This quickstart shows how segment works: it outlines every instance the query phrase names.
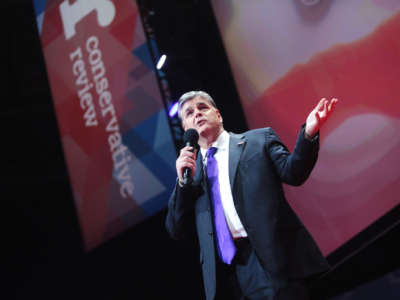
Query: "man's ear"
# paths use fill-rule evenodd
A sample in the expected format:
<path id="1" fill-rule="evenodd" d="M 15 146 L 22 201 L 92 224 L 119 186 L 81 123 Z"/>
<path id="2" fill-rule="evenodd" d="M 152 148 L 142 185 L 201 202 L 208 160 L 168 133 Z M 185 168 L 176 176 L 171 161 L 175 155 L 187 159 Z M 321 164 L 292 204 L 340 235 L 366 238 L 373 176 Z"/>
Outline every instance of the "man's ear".
<path id="1" fill-rule="evenodd" d="M 182 118 L 181 123 L 181 125 L 184 131 L 188 130 L 187 129 L 184 121 Z"/>
<path id="2" fill-rule="evenodd" d="M 216 110 L 217 114 L 219 121 L 220 119 L 220 121 L 222 125 L 223 121 L 222 115 L 221 115 L 219 110 L 217 108 Z"/>

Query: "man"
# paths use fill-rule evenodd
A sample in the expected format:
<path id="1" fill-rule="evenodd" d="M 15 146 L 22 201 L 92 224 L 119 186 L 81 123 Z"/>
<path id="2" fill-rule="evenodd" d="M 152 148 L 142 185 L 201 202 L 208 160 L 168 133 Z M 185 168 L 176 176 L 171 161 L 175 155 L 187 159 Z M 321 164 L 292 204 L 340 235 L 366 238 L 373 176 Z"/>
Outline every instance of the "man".
<path id="1" fill-rule="evenodd" d="M 228 134 L 223 127 L 223 119 L 212 98 L 207 93 L 200 91 L 193 91 L 184 94 L 179 101 L 179 113 L 184 131 L 194 127 L 199 134 L 199 153 L 192 147 L 187 146 L 182 149 L 176 163 L 178 181 L 169 201 L 166 225 L 169 234 L 176 239 L 180 239 L 191 234 L 190 227 L 195 223 L 200 249 L 200 261 L 202 268 L 206 299 L 294 299 L 299 300 L 308 299 L 304 280 L 326 270 L 328 265 L 312 238 L 286 201 L 283 191 L 282 182 L 292 185 L 301 185 L 310 174 L 317 159 L 319 144 L 318 131 L 334 109 L 337 99 L 328 100 L 322 99 L 310 114 L 301 129 L 293 153 L 289 152 L 271 128 L 251 130 L 242 134 Z M 185 168 L 191 169 L 193 175 L 193 182 L 185 187 L 182 173 Z"/>

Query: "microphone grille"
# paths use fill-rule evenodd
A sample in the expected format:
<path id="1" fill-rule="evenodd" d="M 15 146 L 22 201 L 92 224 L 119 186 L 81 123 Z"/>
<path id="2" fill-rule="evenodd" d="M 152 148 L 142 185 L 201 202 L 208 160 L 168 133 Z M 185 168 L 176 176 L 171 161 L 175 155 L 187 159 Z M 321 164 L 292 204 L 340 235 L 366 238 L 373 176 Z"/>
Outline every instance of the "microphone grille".
<path id="1" fill-rule="evenodd" d="M 190 144 L 194 144 L 193 145 L 198 143 L 199 135 L 197 131 L 195 129 L 191 128 L 187 130 L 184 133 L 183 139 L 185 144 L 189 142 Z"/>

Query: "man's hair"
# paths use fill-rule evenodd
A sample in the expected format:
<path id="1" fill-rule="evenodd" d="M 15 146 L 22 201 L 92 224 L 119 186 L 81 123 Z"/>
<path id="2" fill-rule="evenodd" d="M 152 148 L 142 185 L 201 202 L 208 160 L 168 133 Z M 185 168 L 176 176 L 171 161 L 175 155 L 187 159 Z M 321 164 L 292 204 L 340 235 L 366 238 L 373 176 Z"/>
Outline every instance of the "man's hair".
<path id="1" fill-rule="evenodd" d="M 178 116 L 181 121 L 183 120 L 181 110 L 184 104 L 188 101 L 193 99 L 197 97 L 200 97 L 208 101 L 213 107 L 217 108 L 217 107 L 214 101 L 211 96 L 207 93 L 203 91 L 190 91 L 185 93 L 180 97 L 180 98 L 178 102 Z"/>

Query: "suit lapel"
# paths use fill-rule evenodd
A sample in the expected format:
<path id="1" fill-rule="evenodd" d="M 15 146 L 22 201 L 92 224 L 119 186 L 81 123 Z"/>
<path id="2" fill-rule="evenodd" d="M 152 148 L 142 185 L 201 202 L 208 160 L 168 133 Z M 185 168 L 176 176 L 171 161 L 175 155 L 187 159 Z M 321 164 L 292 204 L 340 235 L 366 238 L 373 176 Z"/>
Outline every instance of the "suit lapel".
<path id="1" fill-rule="evenodd" d="M 230 133 L 229 150 L 229 177 L 231 189 L 233 192 L 233 185 L 236 174 L 237 169 L 240 158 L 246 144 L 246 140 L 244 135 Z"/>
<path id="2" fill-rule="evenodd" d="M 193 179 L 193 185 L 195 186 L 199 196 L 196 202 L 196 211 L 199 212 L 210 211 L 210 201 L 209 197 L 207 179 L 205 175 L 204 165 L 203 162 L 203 158 L 200 151 L 199 151 L 197 156 L 196 165 L 196 173 Z"/>
<path id="3" fill-rule="evenodd" d="M 203 163 L 203 158 L 199 148 L 196 161 L 196 172 L 194 178 L 193 176 L 193 180 L 194 184 L 198 185 L 202 184 L 203 176 L 204 176 Z"/>

